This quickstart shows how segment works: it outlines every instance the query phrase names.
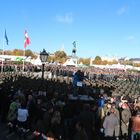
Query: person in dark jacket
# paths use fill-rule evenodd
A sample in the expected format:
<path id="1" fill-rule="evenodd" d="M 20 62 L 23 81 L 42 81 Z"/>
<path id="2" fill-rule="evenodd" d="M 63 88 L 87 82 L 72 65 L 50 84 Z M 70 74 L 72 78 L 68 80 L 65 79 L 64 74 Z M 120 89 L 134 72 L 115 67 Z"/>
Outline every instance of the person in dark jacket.
<path id="1" fill-rule="evenodd" d="M 90 105 L 88 104 L 84 104 L 83 111 L 81 112 L 79 116 L 79 120 L 83 125 L 87 134 L 89 140 L 92 140 L 93 138 L 93 127 L 95 122 L 93 121 L 95 121 L 94 118 L 93 112 L 90 110 Z"/>
<path id="2" fill-rule="evenodd" d="M 131 117 L 131 112 L 127 104 L 128 103 L 123 103 L 121 107 L 122 107 L 121 116 L 121 126 L 122 136 L 125 138 L 123 139 L 127 139 L 128 135 L 129 125 Z"/>
<path id="3" fill-rule="evenodd" d="M 35 101 L 32 95 L 30 93 L 28 96 L 27 104 L 27 108 L 29 112 L 28 123 L 30 129 L 32 129 L 33 126 L 31 125 L 34 124 L 36 112 L 36 106 Z"/>
<path id="4" fill-rule="evenodd" d="M 76 124 L 76 126 L 75 126 L 77 131 L 75 135 L 74 134 L 74 139 L 72 140 L 88 140 L 88 138 L 85 130 L 82 123 L 78 121 Z"/>

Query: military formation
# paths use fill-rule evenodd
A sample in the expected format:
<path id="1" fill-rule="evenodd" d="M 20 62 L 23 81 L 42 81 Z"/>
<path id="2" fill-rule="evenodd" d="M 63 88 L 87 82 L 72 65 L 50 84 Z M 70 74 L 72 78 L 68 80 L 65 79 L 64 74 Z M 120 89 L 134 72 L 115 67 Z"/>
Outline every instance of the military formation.
<path id="1" fill-rule="evenodd" d="M 41 66 L 35 66 L 27 65 L 23 72 L 22 66 L 15 67 L 7 66 L 4 72 L 0 74 L 0 117 L 1 121 L 0 128 L 2 130 L 0 134 L 0 139 L 25 139 L 70 140 L 94 140 L 92 139 L 100 140 L 104 139 L 111 140 L 117 139 L 134 140 L 139 138 L 140 129 L 139 125 L 140 105 L 140 73 L 114 69 L 101 69 L 92 67 L 86 68 L 67 67 L 51 65 L 46 65 L 44 75 L 44 79 L 41 78 Z M 71 94 L 74 98 L 69 98 Z M 87 98 L 85 99 L 85 94 Z"/>

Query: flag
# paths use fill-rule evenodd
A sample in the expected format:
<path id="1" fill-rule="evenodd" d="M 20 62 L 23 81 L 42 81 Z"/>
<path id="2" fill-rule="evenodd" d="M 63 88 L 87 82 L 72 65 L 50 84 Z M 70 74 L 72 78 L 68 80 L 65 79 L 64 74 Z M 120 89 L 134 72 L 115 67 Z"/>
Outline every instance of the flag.
<path id="1" fill-rule="evenodd" d="M 6 42 L 7 46 L 8 45 L 8 41 L 9 43 L 8 38 L 6 33 L 6 29 L 5 32 L 5 37 L 4 35 Z"/>
<path id="2" fill-rule="evenodd" d="M 30 44 L 30 40 L 28 36 L 26 29 L 24 35 L 25 36 L 24 45 L 25 50 L 27 46 L 28 45 Z"/>

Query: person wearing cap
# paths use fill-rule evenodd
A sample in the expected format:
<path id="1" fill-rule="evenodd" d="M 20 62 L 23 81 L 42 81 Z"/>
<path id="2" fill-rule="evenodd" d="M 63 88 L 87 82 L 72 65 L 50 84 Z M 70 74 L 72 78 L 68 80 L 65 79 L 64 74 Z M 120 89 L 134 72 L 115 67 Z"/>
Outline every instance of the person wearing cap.
<path id="1" fill-rule="evenodd" d="M 132 121 L 131 134 L 131 140 L 134 140 L 134 135 L 135 137 L 137 133 L 140 137 L 140 111 L 138 111 L 135 116 L 132 116 L 131 121 Z"/>

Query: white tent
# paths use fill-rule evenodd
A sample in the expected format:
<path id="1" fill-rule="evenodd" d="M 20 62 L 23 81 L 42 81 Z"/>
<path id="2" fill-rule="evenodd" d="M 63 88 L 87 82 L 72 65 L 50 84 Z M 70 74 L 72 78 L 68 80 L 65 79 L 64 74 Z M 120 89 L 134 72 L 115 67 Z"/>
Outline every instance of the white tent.
<path id="1" fill-rule="evenodd" d="M 120 64 L 119 62 L 118 64 L 114 64 L 110 67 L 112 68 L 123 69 L 125 69 L 125 66 Z"/>
<path id="2" fill-rule="evenodd" d="M 64 62 L 63 66 L 76 66 L 76 65 L 72 59 L 67 59 L 65 63 Z"/>
<path id="3" fill-rule="evenodd" d="M 134 67 L 130 65 L 125 65 L 125 69 L 133 69 Z"/>
<path id="4" fill-rule="evenodd" d="M 135 67 L 132 69 L 140 71 L 140 67 Z"/>
<path id="5" fill-rule="evenodd" d="M 37 59 L 32 60 L 31 64 L 32 63 L 34 65 L 42 65 L 42 63 L 40 59 L 40 56 L 38 56 Z"/>

